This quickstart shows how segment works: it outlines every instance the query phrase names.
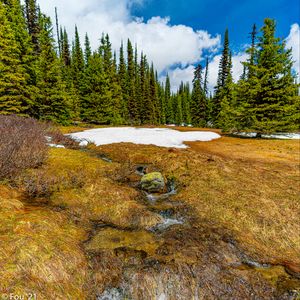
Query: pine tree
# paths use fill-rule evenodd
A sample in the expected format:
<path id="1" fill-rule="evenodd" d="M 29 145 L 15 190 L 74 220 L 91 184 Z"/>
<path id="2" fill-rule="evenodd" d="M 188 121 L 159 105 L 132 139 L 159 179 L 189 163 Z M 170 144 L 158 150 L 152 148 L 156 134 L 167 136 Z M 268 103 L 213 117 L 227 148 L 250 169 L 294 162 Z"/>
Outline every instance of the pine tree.
<path id="1" fill-rule="evenodd" d="M 251 128 L 260 134 L 265 132 L 268 133 L 278 131 L 288 131 L 297 129 L 297 121 L 299 121 L 299 97 L 296 93 L 297 87 L 294 82 L 294 78 L 292 74 L 292 64 L 291 49 L 285 50 L 285 42 L 281 39 L 275 37 L 275 33 L 276 25 L 274 20 L 265 18 L 264 25 L 261 30 L 262 36 L 259 38 L 257 56 L 257 62 L 253 65 L 249 64 L 249 72 L 253 74 L 250 88 L 250 92 L 253 96 L 250 103 L 250 113 L 253 119 Z"/>
<path id="2" fill-rule="evenodd" d="M 171 88 L 169 75 L 167 74 L 166 78 L 165 89 L 165 94 L 166 112 L 166 120 L 167 124 L 171 124 L 174 123 L 174 113 L 171 98 Z"/>
<path id="3" fill-rule="evenodd" d="M 51 19 L 40 13 L 39 22 L 41 30 L 39 36 L 40 53 L 37 66 L 37 85 L 40 91 L 37 100 L 37 107 L 36 107 L 40 119 L 49 120 L 66 124 L 70 119 L 71 115 L 69 101 L 69 96 L 66 90 L 65 85 L 62 79 L 60 63 L 56 55 L 54 44 L 55 42 L 53 36 Z"/>
<path id="4" fill-rule="evenodd" d="M 135 80 L 135 74 L 134 55 L 133 48 L 130 40 L 128 38 L 127 47 L 127 82 L 128 104 L 128 109 L 130 121 L 131 124 L 138 124 L 139 122 L 138 106 L 136 101 Z"/>
<path id="5" fill-rule="evenodd" d="M 82 88 L 84 72 L 84 58 L 83 51 L 81 45 L 77 26 L 75 26 L 75 40 L 73 44 L 72 50 L 71 65 L 71 71 L 73 82 L 74 89 L 75 93 L 74 101 L 72 101 L 72 110 L 75 115 L 79 115 L 77 114 L 82 113 L 81 108 L 85 105 L 81 102 L 84 101 L 82 93 Z"/>
<path id="6" fill-rule="evenodd" d="M 59 27 L 58 14 L 57 7 L 55 7 L 55 12 L 56 28 L 57 41 L 58 47 L 58 51 L 59 57 L 61 57 L 62 49 L 62 42 Z"/>
<path id="7" fill-rule="evenodd" d="M 65 66 L 70 67 L 71 65 L 71 61 L 70 46 L 68 37 L 65 27 L 63 32 L 62 30 L 61 39 L 61 45 L 62 49 L 61 50 L 61 57 L 63 62 Z"/>
<path id="8" fill-rule="evenodd" d="M 228 132 L 232 131 L 237 129 L 237 120 L 236 116 L 237 112 L 236 103 L 236 96 L 235 87 L 232 76 L 232 55 L 230 52 L 228 62 L 228 75 L 226 79 L 225 84 L 220 93 L 220 98 L 221 108 L 217 123 L 218 127 L 223 129 L 223 131 Z"/>
<path id="9" fill-rule="evenodd" d="M 206 60 L 205 75 L 204 77 L 203 90 L 206 97 L 208 96 L 208 80 L 209 64 L 209 60 L 207 56 Z"/>
<path id="10" fill-rule="evenodd" d="M 226 29 L 224 37 L 224 41 L 221 59 L 220 59 L 218 75 L 217 81 L 217 85 L 215 88 L 215 94 L 214 101 L 212 118 L 214 123 L 217 123 L 219 115 L 221 108 L 221 97 L 220 95 L 225 85 L 227 78 L 229 74 L 229 56 L 230 52 L 229 43 L 229 34 L 228 29 Z"/>
<path id="11" fill-rule="evenodd" d="M 87 66 L 89 62 L 89 60 L 92 54 L 92 51 L 89 38 L 87 33 L 86 32 L 85 39 L 85 45 L 84 56 L 85 66 Z"/>
<path id="12" fill-rule="evenodd" d="M 166 111 L 167 109 L 165 99 L 165 92 L 163 84 L 161 82 L 157 82 L 158 97 L 160 101 L 160 124 L 166 124 Z"/>
<path id="13" fill-rule="evenodd" d="M 191 114 L 192 125 L 197 126 L 205 126 L 206 124 L 206 101 L 203 89 L 202 88 L 202 67 L 203 66 L 199 65 L 195 67 L 193 83 L 193 87 L 190 106 Z"/>
<path id="14" fill-rule="evenodd" d="M 151 107 L 152 109 L 149 116 L 150 124 L 158 124 L 160 120 L 160 108 L 158 95 L 157 88 L 157 83 L 155 74 L 154 69 L 153 63 L 151 64 L 150 73 L 150 80 L 149 84 L 150 92 L 149 96 L 150 96 Z"/>
<path id="15" fill-rule="evenodd" d="M 0 78 L 0 114 L 21 114 L 29 108 L 26 105 L 27 101 L 26 92 L 26 72 L 22 65 L 20 58 L 20 51 L 16 37 L 12 28 L 12 24 L 7 20 L 6 4 L 0 2 Z"/>
<path id="16" fill-rule="evenodd" d="M 121 42 L 121 44 L 119 53 L 119 57 L 118 76 L 118 80 L 120 87 L 121 85 L 122 100 L 122 104 L 121 115 L 122 117 L 125 121 L 127 124 L 129 121 L 128 105 L 128 101 L 127 74 L 127 69 L 124 56 L 124 49 L 123 42 Z"/>
<path id="17" fill-rule="evenodd" d="M 6 4 L 6 14 L 9 22 L 10 22 L 12 30 L 14 31 L 14 36 L 16 40 L 19 53 L 19 59 L 21 62 L 21 64 L 25 71 L 26 85 L 25 93 L 23 96 L 27 97 L 26 103 L 22 103 L 28 108 L 24 112 L 29 115 L 34 116 L 34 112 L 32 110 L 35 99 L 35 95 L 37 95 L 38 91 L 36 87 L 36 58 L 34 54 L 33 46 L 31 42 L 31 38 L 27 30 L 26 20 L 25 20 L 20 2 L 17 0 L 7 0 L 3 2 Z"/>
<path id="18" fill-rule="evenodd" d="M 39 41 L 39 34 L 40 30 L 39 23 L 39 10 L 35 0 L 25 0 L 25 10 L 27 21 L 28 30 L 32 40 L 32 42 L 34 46 L 35 54 L 37 54 L 40 52 Z"/>
<path id="19" fill-rule="evenodd" d="M 90 61 L 85 71 L 84 83 L 84 97 L 85 97 L 83 113 L 83 119 L 86 121 L 99 124 L 120 124 L 123 122 L 120 115 L 121 104 L 120 99 L 120 87 L 117 83 L 117 78 L 115 75 L 115 81 L 111 81 L 112 76 L 106 73 L 104 69 L 104 63 L 103 58 L 98 51 L 91 56 Z"/>
<path id="20" fill-rule="evenodd" d="M 182 104 L 182 100 L 183 96 L 182 93 L 178 93 L 175 98 L 177 103 L 176 115 L 175 119 L 175 123 L 178 125 L 182 125 L 183 121 Z"/>

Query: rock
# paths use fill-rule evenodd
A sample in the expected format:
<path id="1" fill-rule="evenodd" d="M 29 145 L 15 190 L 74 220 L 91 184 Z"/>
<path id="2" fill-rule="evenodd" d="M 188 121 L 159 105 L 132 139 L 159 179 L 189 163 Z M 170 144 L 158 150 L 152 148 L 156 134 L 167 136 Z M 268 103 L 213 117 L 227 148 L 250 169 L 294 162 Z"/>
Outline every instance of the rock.
<path id="1" fill-rule="evenodd" d="M 163 190 L 165 186 L 164 178 L 162 174 L 159 172 L 154 172 L 146 174 L 142 177 L 140 184 L 141 182 L 141 188 L 146 191 L 149 192 L 159 192 Z"/>

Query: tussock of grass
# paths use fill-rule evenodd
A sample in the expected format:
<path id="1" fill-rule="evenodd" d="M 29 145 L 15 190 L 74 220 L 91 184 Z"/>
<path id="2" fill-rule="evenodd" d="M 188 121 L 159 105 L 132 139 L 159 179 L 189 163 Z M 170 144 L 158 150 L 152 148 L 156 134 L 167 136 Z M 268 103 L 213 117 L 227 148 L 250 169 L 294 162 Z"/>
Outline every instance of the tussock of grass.
<path id="1" fill-rule="evenodd" d="M 235 237 L 243 246 L 247 252 L 258 259 L 267 260 L 274 263 L 290 261 L 300 264 L 300 235 L 299 170 L 299 141 L 273 141 L 226 138 L 206 143 L 197 142 L 189 143 L 193 148 L 186 150 L 161 149 L 154 147 L 129 144 L 104 146 L 99 148 L 115 160 L 124 161 L 151 163 L 162 170 L 166 174 L 172 175 L 179 179 L 183 188 L 177 198 L 194 208 L 199 218 L 212 220 L 220 226 L 233 232 Z"/>
<path id="2" fill-rule="evenodd" d="M 0 293 L 16 293 L 35 292 L 40 299 L 85 299 L 96 291 L 100 293 L 109 285 L 116 286 L 122 273 L 122 259 L 114 251 L 121 248 L 119 255 L 128 256 L 129 262 L 133 254 L 129 251 L 139 251 L 168 263 L 175 262 L 182 266 L 199 262 L 206 263 L 204 253 L 223 253 L 227 248 L 223 264 L 226 266 L 237 259 L 236 254 L 231 254 L 227 243 L 220 241 L 222 234 L 234 237 L 248 254 L 255 259 L 266 262 L 280 264 L 292 264 L 295 271 L 299 270 L 300 237 L 299 176 L 298 141 L 269 141 L 225 138 L 216 141 L 204 143 L 190 143 L 192 148 L 185 150 L 169 149 L 129 144 L 109 145 L 101 147 L 91 147 L 90 151 L 107 154 L 115 162 L 107 163 L 88 152 L 66 149 L 51 149 L 48 160 L 41 168 L 29 170 L 19 179 L 20 191 L 0 185 Z M 162 222 L 162 217 L 139 201 L 139 193 L 129 185 L 140 178 L 134 173 L 135 165 L 146 164 L 149 170 L 160 170 L 165 176 L 174 178 L 179 181 L 179 193 L 171 200 L 191 209 L 183 211 L 190 223 L 178 228 L 174 227 L 161 236 L 161 240 L 144 231 Z M 114 227 L 101 230 L 85 243 L 94 223 L 109 223 Z M 88 263 L 87 249 L 89 253 L 97 253 Z M 141 270 L 140 278 L 145 279 L 148 273 Z M 150 283 L 160 274 L 148 277 Z M 213 278 L 211 267 L 207 278 Z M 187 281 L 192 276 L 186 271 Z M 178 274 L 175 267 L 172 277 Z M 222 275 L 214 274 L 215 278 Z"/>
<path id="3" fill-rule="evenodd" d="M 0 185 L 0 226 L 1 230 L 0 249 L 0 293 L 10 293 L 22 295 L 26 293 L 36 293 L 39 299 L 63 299 L 70 298 L 83 299 L 84 286 L 87 276 L 87 261 L 79 246 L 79 241 L 85 239 L 85 232 L 77 227 L 64 216 L 60 213 L 38 208 L 28 210 L 20 200 L 20 195 Z"/>

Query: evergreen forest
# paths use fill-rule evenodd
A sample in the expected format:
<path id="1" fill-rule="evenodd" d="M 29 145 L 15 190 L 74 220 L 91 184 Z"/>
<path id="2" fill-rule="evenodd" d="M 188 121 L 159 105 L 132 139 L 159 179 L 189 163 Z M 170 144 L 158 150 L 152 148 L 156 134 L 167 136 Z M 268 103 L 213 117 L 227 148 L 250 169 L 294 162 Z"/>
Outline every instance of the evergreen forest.
<path id="1" fill-rule="evenodd" d="M 80 39 L 79 29 L 75 26 L 75 36 L 71 38 L 56 18 L 55 26 L 49 17 L 42 12 L 35 0 L 26 0 L 23 6 L 19 0 L 0 0 L 0 114 L 10 114 L 33 117 L 40 120 L 49 121 L 66 125 L 76 122 L 84 122 L 103 125 L 150 125 L 171 124 L 221 128 L 224 132 L 251 131 L 262 133 L 296 131 L 299 123 L 299 86 L 292 70 L 293 60 L 290 49 L 286 49 L 284 40 L 276 37 L 276 21 L 271 19 L 265 19 L 262 28 L 258 29 L 253 25 L 248 50 L 248 60 L 243 63 L 244 72 L 237 82 L 233 81 L 232 69 L 232 52 L 229 39 L 229 30 L 225 31 L 217 82 L 213 94 L 208 89 L 209 59 L 195 67 L 192 85 L 182 82 L 176 92 L 172 92 L 168 73 L 165 81 L 161 82 L 154 65 L 130 40 L 120 42 L 119 52 L 113 51 L 109 35 L 99 32 L 100 40 L 98 49 L 92 50 L 87 32 L 83 43 Z"/>

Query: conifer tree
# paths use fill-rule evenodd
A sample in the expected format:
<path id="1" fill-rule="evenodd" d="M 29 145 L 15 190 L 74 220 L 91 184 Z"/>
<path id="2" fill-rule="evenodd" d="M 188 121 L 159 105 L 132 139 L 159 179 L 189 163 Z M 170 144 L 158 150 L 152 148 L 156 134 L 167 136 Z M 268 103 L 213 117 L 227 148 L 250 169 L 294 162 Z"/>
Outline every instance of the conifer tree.
<path id="1" fill-rule="evenodd" d="M 166 111 L 167 109 L 165 99 L 165 92 L 163 84 L 159 82 L 157 82 L 158 97 L 160 101 L 160 124 L 166 124 Z"/>
<path id="2" fill-rule="evenodd" d="M 37 66 L 37 85 L 40 91 L 37 100 L 37 110 L 40 119 L 49 120 L 66 124 L 71 118 L 69 99 L 69 96 L 66 90 L 65 85 L 62 79 L 60 63 L 58 58 L 57 58 L 54 46 L 55 42 L 53 36 L 51 19 L 40 13 L 39 22 L 41 30 L 39 36 L 40 53 Z"/>
<path id="3" fill-rule="evenodd" d="M 165 89 L 165 95 L 166 111 L 166 120 L 167 124 L 175 123 L 174 122 L 174 115 L 172 103 L 171 98 L 171 88 L 169 75 L 167 74 L 166 78 Z"/>
<path id="4" fill-rule="evenodd" d="M 65 66 L 70 67 L 71 65 L 71 61 L 70 46 L 68 37 L 65 27 L 63 32 L 62 30 L 61 39 L 62 40 L 61 42 L 62 46 L 61 44 L 62 49 L 61 50 L 61 54 L 62 60 Z"/>
<path id="5" fill-rule="evenodd" d="M 212 119 L 213 117 L 213 122 L 217 123 L 219 115 L 221 108 L 221 95 L 220 95 L 225 85 L 227 78 L 229 74 L 229 56 L 230 52 L 229 43 L 229 34 L 228 29 L 226 29 L 224 37 L 224 41 L 221 59 L 220 59 L 218 75 L 217 81 L 217 85 L 215 88 L 215 92 L 213 112 Z"/>
<path id="6" fill-rule="evenodd" d="M 119 57 L 118 76 L 118 80 L 120 87 L 121 85 L 122 100 L 122 104 L 121 115 L 122 117 L 125 121 L 127 123 L 129 122 L 128 105 L 128 98 L 127 79 L 127 69 L 124 56 L 124 49 L 123 42 L 121 42 L 121 44 L 119 53 Z"/>
<path id="7" fill-rule="evenodd" d="M 82 96 L 82 88 L 84 72 L 84 58 L 83 51 L 81 45 L 77 26 L 75 26 L 75 40 L 73 44 L 72 50 L 71 65 L 71 71 L 73 82 L 74 89 L 76 96 L 72 102 L 72 110 L 75 115 L 77 115 L 84 112 L 80 112 L 80 108 L 84 106 L 82 102 L 84 100 Z"/>
<path id="8" fill-rule="evenodd" d="M 29 108 L 26 106 L 28 100 L 26 96 L 26 72 L 22 65 L 20 58 L 20 51 L 16 37 L 12 28 L 12 24 L 8 21 L 6 8 L 8 4 L 4 4 L 1 0 L 0 5 L 0 80 L 0 114 L 21 114 Z"/>
<path id="9" fill-rule="evenodd" d="M 92 54 L 92 51 L 89 38 L 87 33 L 86 32 L 85 39 L 85 45 L 84 56 L 85 66 L 87 66 L 89 62 L 89 60 Z"/>
<path id="10" fill-rule="evenodd" d="M 36 58 L 34 54 L 33 46 L 31 42 L 31 38 L 27 30 L 26 20 L 25 20 L 19 0 L 7 0 L 3 2 L 6 4 L 6 12 L 7 18 L 11 25 L 17 45 L 19 52 L 19 59 L 24 70 L 25 70 L 26 86 L 24 97 L 28 99 L 24 105 L 28 107 L 24 112 L 34 117 L 34 113 L 32 110 L 35 99 L 35 95 L 37 95 L 38 91 L 36 87 Z"/>
<path id="11" fill-rule="evenodd" d="M 178 125 L 182 125 L 183 121 L 182 105 L 182 101 L 183 95 L 182 93 L 177 93 L 176 98 L 175 96 L 176 100 L 175 100 L 177 103 L 177 107 L 176 112 L 175 123 Z"/>
<path id="12" fill-rule="evenodd" d="M 205 73 L 203 86 L 203 90 L 206 97 L 208 96 L 208 79 L 209 65 L 209 61 L 207 56 L 206 60 Z"/>
<path id="13" fill-rule="evenodd" d="M 150 80 L 149 84 L 150 92 L 149 97 L 150 95 L 150 100 L 152 111 L 151 109 L 149 117 L 150 123 L 151 124 L 158 124 L 160 120 L 160 108 L 158 96 L 157 87 L 157 83 L 155 74 L 154 69 L 153 63 L 151 64 L 150 73 Z"/>
<path id="14" fill-rule="evenodd" d="M 250 113 L 253 119 L 252 128 L 260 134 L 266 132 L 268 133 L 276 131 L 288 131 L 297 129 L 297 121 L 299 121 L 299 96 L 296 95 L 297 86 L 294 82 L 294 78 L 292 74 L 292 64 L 291 49 L 285 50 L 285 42 L 281 39 L 275 37 L 275 33 L 276 25 L 274 20 L 270 19 L 264 19 L 264 25 L 261 30 L 262 34 L 258 41 L 257 62 L 253 65 L 249 64 L 249 73 L 253 74 L 250 88 L 253 95 L 250 104 Z"/>
<path id="15" fill-rule="evenodd" d="M 32 42 L 34 46 L 35 54 L 37 54 L 40 52 L 39 45 L 39 40 L 38 42 L 40 29 L 39 24 L 39 10 L 35 0 L 25 0 L 25 10 L 27 22 L 28 30 L 32 40 Z"/>
<path id="16" fill-rule="evenodd" d="M 191 114 L 192 125 L 197 126 L 205 126 L 206 124 L 206 101 L 203 89 L 202 88 L 203 81 L 202 78 L 202 67 L 203 66 L 199 65 L 195 67 L 193 83 L 193 87 L 190 106 Z"/>
<path id="17" fill-rule="evenodd" d="M 138 107 L 136 100 L 135 81 L 135 72 L 134 57 L 134 53 L 132 45 L 130 40 L 128 38 L 127 47 L 127 80 L 128 102 L 128 109 L 130 121 L 131 124 L 138 124 L 139 122 Z"/>
<path id="18" fill-rule="evenodd" d="M 231 130 L 236 130 L 238 125 L 236 124 L 237 120 L 236 115 L 237 111 L 236 110 L 236 98 L 235 87 L 232 76 L 232 56 L 230 52 L 228 63 L 228 75 L 226 79 L 224 87 L 220 90 L 220 98 L 221 108 L 219 116 L 217 122 L 218 127 L 223 129 L 223 131 L 228 132 L 233 131 Z"/>

